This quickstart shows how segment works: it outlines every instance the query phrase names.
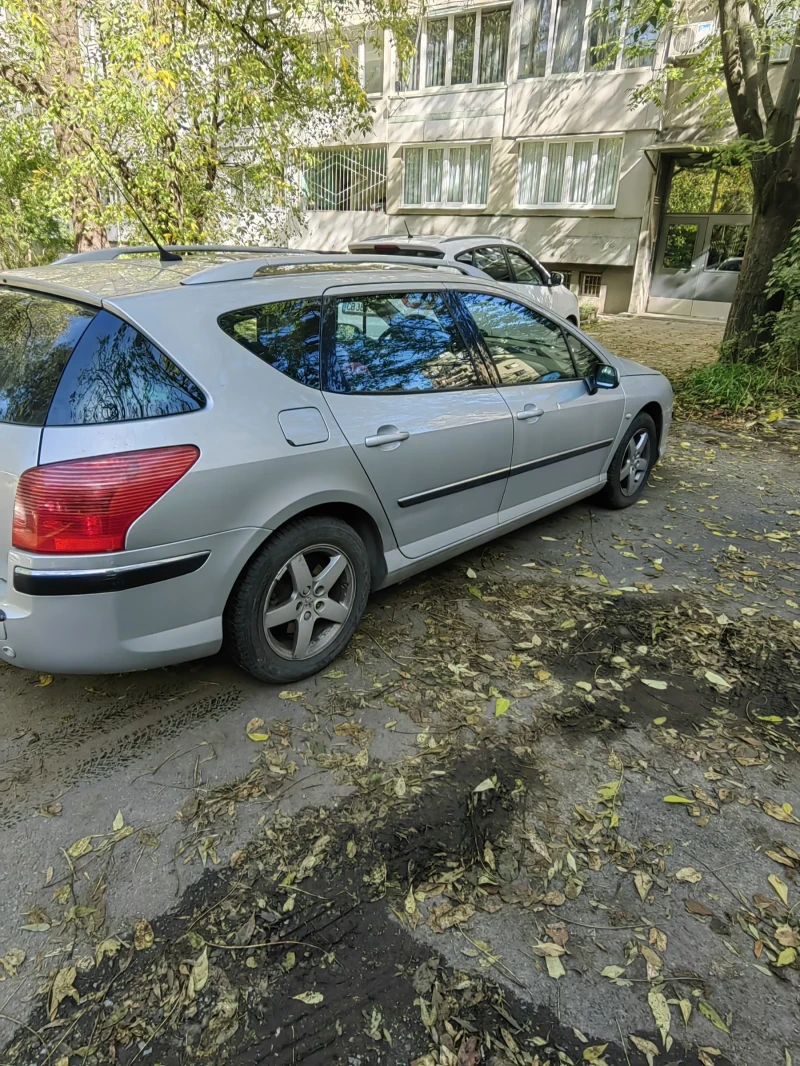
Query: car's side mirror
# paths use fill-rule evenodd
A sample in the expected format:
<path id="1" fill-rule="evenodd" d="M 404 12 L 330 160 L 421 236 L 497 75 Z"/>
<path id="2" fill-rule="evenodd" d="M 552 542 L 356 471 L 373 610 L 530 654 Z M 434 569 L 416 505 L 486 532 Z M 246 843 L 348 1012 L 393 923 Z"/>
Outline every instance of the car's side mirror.
<path id="1" fill-rule="evenodd" d="M 593 374 L 588 375 L 584 380 L 588 391 L 590 395 L 594 395 L 600 389 L 613 389 L 619 386 L 619 374 L 617 368 L 609 364 L 600 364 Z"/>
<path id="2" fill-rule="evenodd" d="M 564 283 L 564 276 L 561 272 L 555 271 L 550 273 L 550 286 L 553 287 L 565 284 Z"/>

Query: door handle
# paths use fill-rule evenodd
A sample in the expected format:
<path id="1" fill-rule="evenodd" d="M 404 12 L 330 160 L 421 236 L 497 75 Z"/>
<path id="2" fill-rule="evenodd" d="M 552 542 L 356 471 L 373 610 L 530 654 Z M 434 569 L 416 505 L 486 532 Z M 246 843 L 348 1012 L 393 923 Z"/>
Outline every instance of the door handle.
<path id="1" fill-rule="evenodd" d="M 409 431 L 401 430 L 397 430 L 389 433 L 379 433 L 365 438 L 365 446 L 369 448 L 395 443 L 400 443 L 408 439 L 410 435 Z"/>
<path id="2" fill-rule="evenodd" d="M 545 414 L 544 410 L 534 406 L 526 405 L 523 409 L 516 412 L 516 418 L 519 420 L 526 420 L 539 417 Z"/>

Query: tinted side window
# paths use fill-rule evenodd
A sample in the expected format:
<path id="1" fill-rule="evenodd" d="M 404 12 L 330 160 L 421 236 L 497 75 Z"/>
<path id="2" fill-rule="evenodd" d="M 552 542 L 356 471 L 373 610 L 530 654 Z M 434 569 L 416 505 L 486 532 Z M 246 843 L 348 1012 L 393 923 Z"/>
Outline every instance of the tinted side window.
<path id="1" fill-rule="evenodd" d="M 507 282 L 512 280 L 503 249 L 496 247 L 485 247 L 474 250 L 472 262 L 474 266 L 483 270 L 496 281 Z"/>
<path id="2" fill-rule="evenodd" d="M 319 388 L 321 300 L 283 301 L 260 305 L 229 312 L 219 317 L 218 323 L 222 330 L 262 360 L 292 379 L 313 388 Z"/>
<path id="3" fill-rule="evenodd" d="M 507 249 L 507 253 L 514 276 L 514 280 L 518 283 L 544 285 L 544 280 L 541 274 L 534 264 L 525 256 L 511 249 Z"/>
<path id="4" fill-rule="evenodd" d="M 483 386 L 442 293 L 381 294 L 333 300 L 333 335 L 328 370 L 328 387 L 332 392 L 353 393 L 386 393 L 465 389 Z"/>
<path id="5" fill-rule="evenodd" d="M 579 375 L 582 379 L 595 373 L 598 366 L 602 365 L 602 360 L 590 349 L 573 335 L 567 333 L 567 342 Z"/>
<path id="6" fill-rule="evenodd" d="M 97 424 L 144 419 L 191 412 L 205 407 L 205 399 L 200 389 L 163 353 L 131 326 L 107 311 L 100 311 L 83 334 L 61 378 L 47 418 L 47 425 Z"/>
<path id="7" fill-rule="evenodd" d="M 0 421 L 37 426 L 43 425 L 62 372 L 75 346 L 96 313 L 95 309 L 41 294 L 5 289 L 0 294 Z"/>
<path id="8" fill-rule="evenodd" d="M 497 296 L 463 291 L 460 295 L 487 347 L 503 384 L 529 384 L 574 379 L 576 375 L 564 335 L 559 326 L 540 314 L 518 303 Z"/>

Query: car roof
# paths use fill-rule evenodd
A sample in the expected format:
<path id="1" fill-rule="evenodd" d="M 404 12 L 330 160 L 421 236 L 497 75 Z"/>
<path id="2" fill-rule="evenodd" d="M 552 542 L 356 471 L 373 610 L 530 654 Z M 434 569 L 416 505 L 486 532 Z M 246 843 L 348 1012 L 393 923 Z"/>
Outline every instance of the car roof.
<path id="1" fill-rule="evenodd" d="M 68 261 L 0 273 L 0 286 L 17 287 L 44 292 L 100 306 L 105 299 L 116 301 L 120 299 L 182 287 L 197 289 L 198 284 L 229 284 L 233 281 L 245 281 L 249 284 L 285 280 L 291 275 L 326 275 L 321 288 L 352 284 L 357 273 L 357 284 L 442 281 L 429 267 L 387 262 L 349 262 L 345 254 L 333 255 L 328 261 L 304 262 L 300 254 L 296 263 L 291 262 L 292 255 L 284 252 L 258 253 L 253 274 L 239 277 L 214 277 L 215 269 L 247 259 L 248 253 L 220 253 L 194 254 L 179 261 L 162 263 L 157 256 L 113 259 Z"/>
<path id="2" fill-rule="evenodd" d="M 464 250 L 487 244 L 499 244 L 520 247 L 517 242 L 509 238 L 496 235 L 482 234 L 471 234 L 463 236 L 447 236 L 435 234 L 384 234 L 351 241 L 350 247 L 355 248 L 374 244 L 389 243 L 410 248 L 426 249 L 431 248 L 444 251 L 449 254 L 454 255 Z"/>

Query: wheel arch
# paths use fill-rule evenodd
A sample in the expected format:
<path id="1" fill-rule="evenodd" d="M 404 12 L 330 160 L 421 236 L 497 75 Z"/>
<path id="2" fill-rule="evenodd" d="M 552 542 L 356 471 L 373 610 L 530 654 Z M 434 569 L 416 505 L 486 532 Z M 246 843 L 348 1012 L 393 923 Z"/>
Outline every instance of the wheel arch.
<path id="1" fill-rule="evenodd" d="M 255 557 L 268 545 L 275 535 L 297 520 L 308 517 L 321 516 L 331 516 L 346 522 L 354 528 L 365 544 L 370 565 L 372 588 L 379 588 L 385 579 L 387 572 L 384 538 L 377 521 L 366 509 L 356 504 L 339 500 L 327 500 L 299 507 L 292 513 L 283 515 L 280 520 L 258 544 L 245 561 L 235 576 L 228 593 L 228 601 Z"/>
<path id="2" fill-rule="evenodd" d="M 649 415 L 653 420 L 655 424 L 657 433 L 657 444 L 660 446 L 664 425 L 664 415 L 662 407 L 657 401 L 653 400 L 644 405 L 640 410 L 639 414 L 644 413 Z"/>

